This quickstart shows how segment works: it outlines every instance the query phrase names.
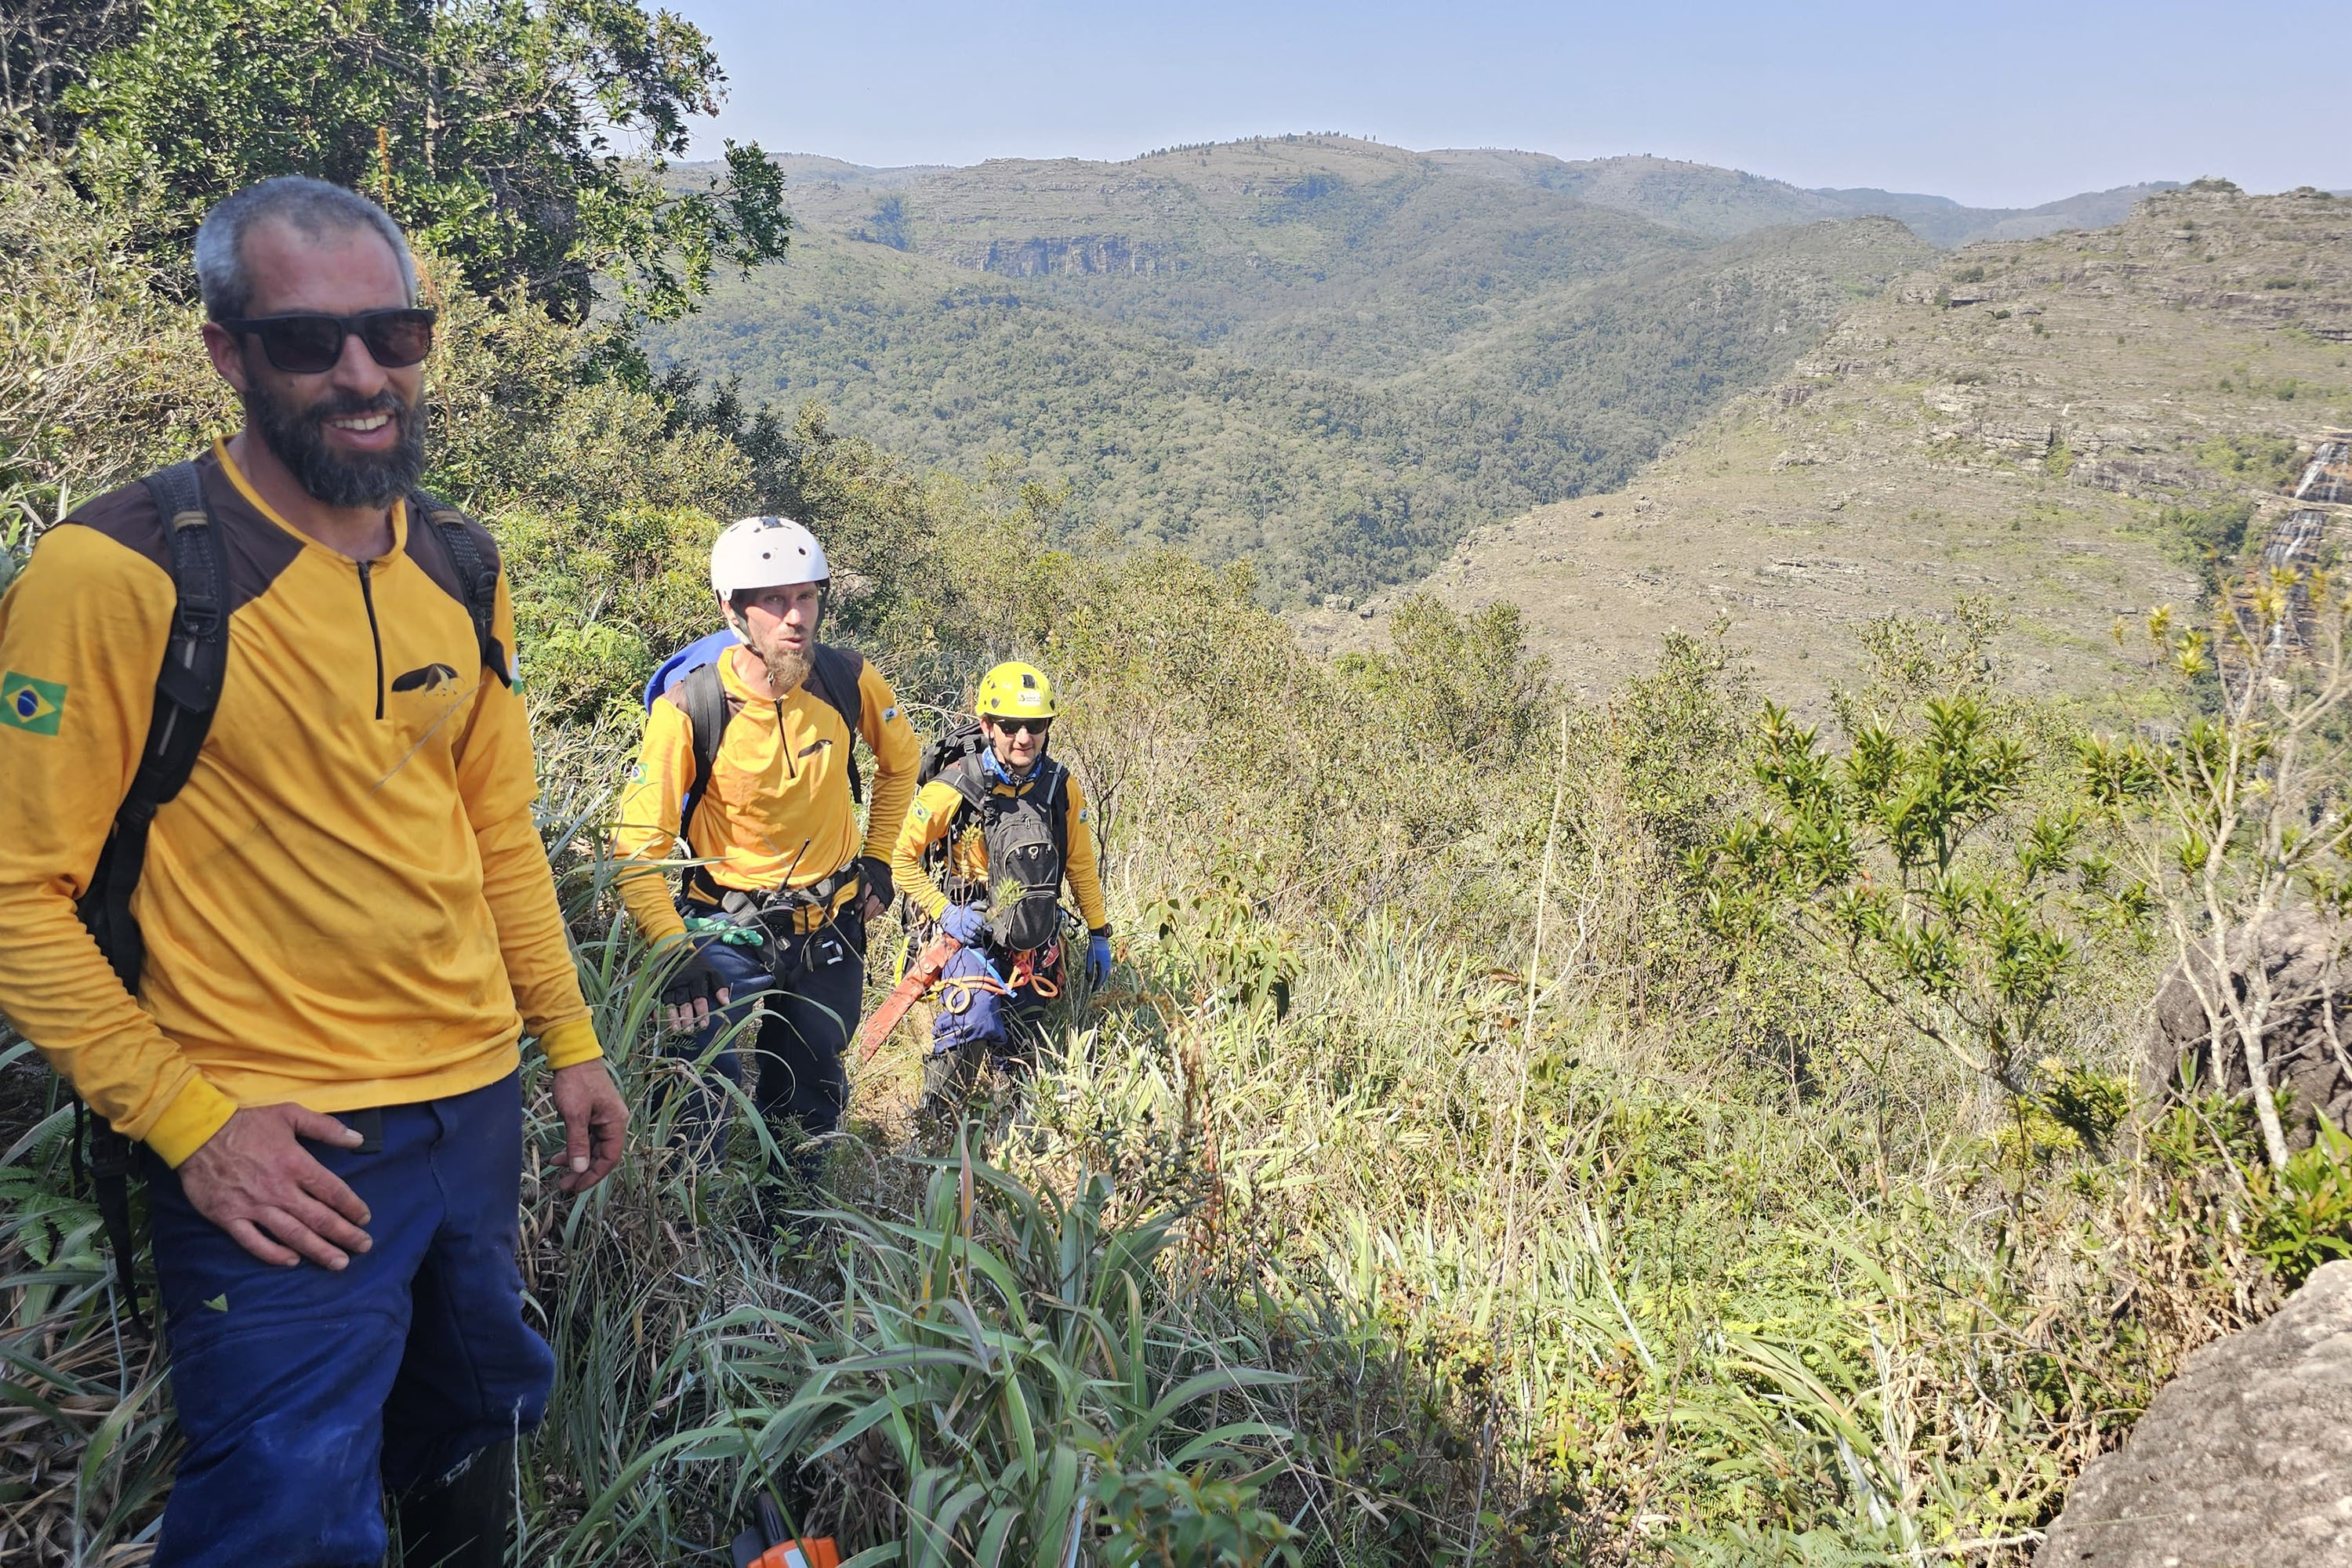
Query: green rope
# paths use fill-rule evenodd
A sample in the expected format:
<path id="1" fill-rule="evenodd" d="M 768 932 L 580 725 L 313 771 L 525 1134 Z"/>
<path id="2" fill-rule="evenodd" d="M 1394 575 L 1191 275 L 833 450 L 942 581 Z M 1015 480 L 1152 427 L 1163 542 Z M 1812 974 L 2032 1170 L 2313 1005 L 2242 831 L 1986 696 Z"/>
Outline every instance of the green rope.
<path id="1" fill-rule="evenodd" d="M 719 940 L 727 944 L 740 946 L 758 946 L 765 944 L 765 933 L 757 928 L 744 926 L 730 920 L 694 916 L 687 918 L 685 922 L 688 932 L 715 932 Z"/>

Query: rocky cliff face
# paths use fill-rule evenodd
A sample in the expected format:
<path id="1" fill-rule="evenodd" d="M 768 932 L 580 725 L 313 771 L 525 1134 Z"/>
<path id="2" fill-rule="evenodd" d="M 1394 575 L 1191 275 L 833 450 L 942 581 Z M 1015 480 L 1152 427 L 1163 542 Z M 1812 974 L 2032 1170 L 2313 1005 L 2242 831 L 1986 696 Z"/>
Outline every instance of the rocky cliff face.
<path id="1" fill-rule="evenodd" d="M 1132 243 L 1118 236 L 1086 236 L 1071 237 L 1037 237 L 1020 240 L 991 240 L 980 257 L 960 258 L 985 271 L 1024 277 L 1061 274 L 1151 274 L 1172 263 L 1160 247 L 1148 243 Z"/>
<path id="2" fill-rule="evenodd" d="M 2352 1261 L 2325 1266 L 2267 1322 L 2200 1350 L 2154 1401 L 2122 1449 L 2093 1461 L 2079 1479 L 2036 1559 L 2037 1568 L 2340 1568 L 2352 1564 Z"/>

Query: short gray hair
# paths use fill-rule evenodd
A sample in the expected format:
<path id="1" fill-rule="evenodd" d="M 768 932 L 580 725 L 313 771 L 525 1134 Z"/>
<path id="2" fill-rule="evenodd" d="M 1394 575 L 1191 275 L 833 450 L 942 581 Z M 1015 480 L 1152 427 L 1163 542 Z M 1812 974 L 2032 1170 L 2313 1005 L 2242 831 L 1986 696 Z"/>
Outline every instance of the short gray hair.
<path id="1" fill-rule="evenodd" d="M 379 205 L 345 187 L 307 176 L 285 175 L 264 180 L 226 196 L 210 209 L 194 241 L 194 264 L 207 318 L 218 321 L 245 317 L 253 293 L 241 247 L 251 226 L 267 219 L 283 220 L 314 241 L 331 234 L 369 229 L 386 240 L 397 259 L 408 303 L 416 300 L 417 282 L 414 260 L 401 228 Z"/>

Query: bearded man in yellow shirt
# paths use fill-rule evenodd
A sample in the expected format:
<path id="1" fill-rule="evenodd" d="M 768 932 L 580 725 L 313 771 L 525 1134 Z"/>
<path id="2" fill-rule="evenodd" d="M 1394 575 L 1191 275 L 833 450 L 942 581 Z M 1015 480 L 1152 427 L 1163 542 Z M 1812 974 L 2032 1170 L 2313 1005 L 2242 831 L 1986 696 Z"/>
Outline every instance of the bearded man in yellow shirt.
<path id="1" fill-rule="evenodd" d="M 565 1191 L 597 1183 L 619 1159 L 627 1114 L 600 1058 L 537 828 L 530 735 L 514 679 L 512 603 L 489 534 L 415 487 L 425 459 L 421 376 L 435 329 L 400 229 L 370 201 L 319 181 L 286 176 L 231 195 L 207 215 L 194 245 L 211 363 L 244 401 L 245 427 L 202 457 L 92 500 L 44 535 L 0 606 L 0 1009 L 142 1158 L 178 1421 L 186 1439 L 152 1561 L 157 1568 L 375 1568 L 387 1550 L 383 1492 L 395 1496 L 408 1560 L 482 1568 L 502 1562 L 512 1512 L 511 1446 L 545 1411 L 553 1358 L 525 1320 L 516 1255 L 522 1140 L 518 1040 L 537 1038 L 569 1136 Z"/>

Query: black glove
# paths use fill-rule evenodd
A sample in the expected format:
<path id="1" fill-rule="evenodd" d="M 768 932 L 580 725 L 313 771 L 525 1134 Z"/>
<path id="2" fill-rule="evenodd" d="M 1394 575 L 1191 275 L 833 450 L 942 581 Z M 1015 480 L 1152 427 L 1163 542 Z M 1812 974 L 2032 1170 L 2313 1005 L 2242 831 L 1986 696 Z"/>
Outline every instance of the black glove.
<path id="1" fill-rule="evenodd" d="M 854 863 L 857 868 L 866 893 L 878 900 L 886 909 L 896 898 L 893 876 L 887 864 L 874 857 L 859 857 Z"/>
<path id="2" fill-rule="evenodd" d="M 724 983 L 706 953 L 699 947 L 671 973 L 663 989 L 662 999 L 665 1007 L 692 1011 L 699 1002 L 709 1008 L 721 1005 L 719 992 L 725 988 Z"/>

